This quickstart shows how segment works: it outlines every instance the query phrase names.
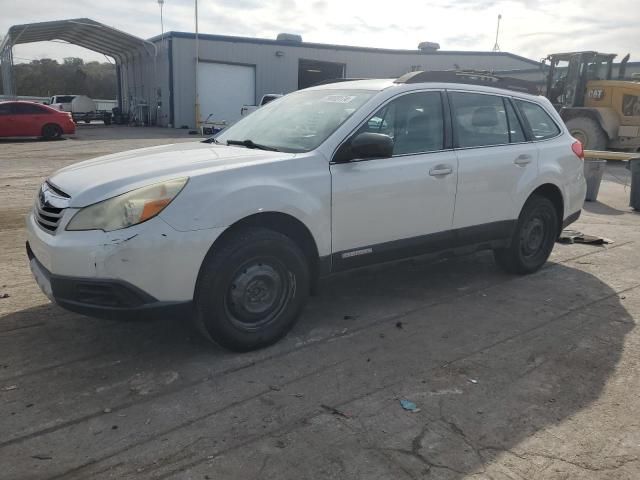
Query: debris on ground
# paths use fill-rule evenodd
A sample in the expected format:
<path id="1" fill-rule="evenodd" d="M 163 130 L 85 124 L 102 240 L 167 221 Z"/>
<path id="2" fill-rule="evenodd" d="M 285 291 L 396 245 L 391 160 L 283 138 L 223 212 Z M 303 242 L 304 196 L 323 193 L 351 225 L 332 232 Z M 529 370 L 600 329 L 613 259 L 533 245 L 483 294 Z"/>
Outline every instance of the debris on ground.
<path id="1" fill-rule="evenodd" d="M 614 241 L 608 238 L 585 234 L 581 232 L 573 230 L 563 230 L 560 236 L 557 241 L 564 244 L 570 244 L 579 243 L 593 245 L 601 245 L 614 243 Z"/>
<path id="2" fill-rule="evenodd" d="M 112 409 L 110 408 L 105 408 L 104 410 L 103 408 L 103 413 L 111 413 L 112 411 Z"/>
<path id="3" fill-rule="evenodd" d="M 7 293 L 2 293 L 4 294 L 0 294 L 0 299 L 5 299 L 10 297 L 11 296 Z"/>
<path id="4" fill-rule="evenodd" d="M 289 395 L 297 398 L 303 398 L 304 394 L 300 393 L 294 393 Z"/>
<path id="5" fill-rule="evenodd" d="M 345 418 L 350 418 L 350 416 L 344 412 L 334 407 L 328 405 L 322 404 L 319 406 L 331 414 Z"/>
<path id="6" fill-rule="evenodd" d="M 356 316 L 352 315 L 348 315 L 348 314 L 343 316 L 343 320 L 352 320 L 356 318 Z"/>
<path id="7" fill-rule="evenodd" d="M 473 384 L 477 384 L 478 382 L 478 380 L 476 379 L 468 378 L 468 381 Z"/>
<path id="8" fill-rule="evenodd" d="M 2 390 L 5 391 L 9 391 L 16 390 L 18 388 L 17 385 L 10 385 L 12 386 L 3 387 Z"/>
<path id="9" fill-rule="evenodd" d="M 51 456 L 47 455 L 39 454 L 35 454 L 37 455 L 32 455 L 31 458 L 39 460 L 51 460 L 52 458 Z"/>
<path id="10" fill-rule="evenodd" d="M 397 322 L 396 322 L 395 326 L 397 327 L 395 328 L 402 329 L 403 327 L 403 322 L 399 321 Z"/>
<path id="11" fill-rule="evenodd" d="M 400 403 L 403 409 L 409 411 L 413 413 L 416 413 L 420 411 L 420 410 L 415 403 L 409 400 L 405 399 L 400 399 Z"/>

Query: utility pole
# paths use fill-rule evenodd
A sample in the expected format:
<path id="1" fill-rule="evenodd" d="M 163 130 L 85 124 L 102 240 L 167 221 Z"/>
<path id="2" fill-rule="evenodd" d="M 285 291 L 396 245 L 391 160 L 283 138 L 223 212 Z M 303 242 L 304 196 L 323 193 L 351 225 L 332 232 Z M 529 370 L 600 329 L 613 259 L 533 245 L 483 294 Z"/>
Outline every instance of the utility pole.
<path id="1" fill-rule="evenodd" d="M 500 13 L 498 16 L 498 17 L 496 33 L 495 42 L 493 49 L 494 52 L 498 52 L 500 51 L 499 42 L 498 44 L 499 32 L 501 19 L 502 17 Z"/>
<path id="2" fill-rule="evenodd" d="M 195 127 L 198 131 L 200 124 L 200 107 L 199 103 L 198 80 L 199 49 L 198 26 L 198 0 L 194 0 L 195 2 L 195 106 Z"/>
<path id="3" fill-rule="evenodd" d="M 163 17 L 163 10 L 164 0 L 158 0 L 158 2 L 160 9 L 161 32 L 161 44 L 164 48 L 164 36 Z"/>

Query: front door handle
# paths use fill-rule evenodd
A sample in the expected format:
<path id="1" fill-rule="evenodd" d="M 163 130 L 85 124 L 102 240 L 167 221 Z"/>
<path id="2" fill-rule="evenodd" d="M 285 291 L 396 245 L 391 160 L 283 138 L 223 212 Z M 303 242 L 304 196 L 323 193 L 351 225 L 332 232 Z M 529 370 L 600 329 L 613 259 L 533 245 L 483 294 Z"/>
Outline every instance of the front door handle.
<path id="1" fill-rule="evenodd" d="M 514 164 L 521 166 L 524 166 L 532 162 L 533 158 L 531 155 L 527 154 L 521 154 L 514 160 Z"/>
<path id="2" fill-rule="evenodd" d="M 451 174 L 453 172 L 453 168 L 451 166 L 442 164 L 434 167 L 429 170 L 429 175 L 432 176 L 442 176 Z"/>

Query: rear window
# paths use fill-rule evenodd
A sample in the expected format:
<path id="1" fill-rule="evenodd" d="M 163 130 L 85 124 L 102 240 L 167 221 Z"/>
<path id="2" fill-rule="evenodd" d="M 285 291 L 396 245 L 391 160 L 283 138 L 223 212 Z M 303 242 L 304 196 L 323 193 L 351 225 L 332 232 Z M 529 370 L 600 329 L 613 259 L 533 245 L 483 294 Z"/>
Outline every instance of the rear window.
<path id="1" fill-rule="evenodd" d="M 54 103 L 71 103 L 75 96 L 72 96 L 68 95 L 66 96 L 58 96 L 54 97 Z"/>
<path id="2" fill-rule="evenodd" d="M 547 112 L 540 106 L 534 103 L 518 100 L 514 100 L 517 106 L 527 121 L 532 131 L 535 140 L 543 140 L 557 136 L 560 132 L 559 128 Z"/>

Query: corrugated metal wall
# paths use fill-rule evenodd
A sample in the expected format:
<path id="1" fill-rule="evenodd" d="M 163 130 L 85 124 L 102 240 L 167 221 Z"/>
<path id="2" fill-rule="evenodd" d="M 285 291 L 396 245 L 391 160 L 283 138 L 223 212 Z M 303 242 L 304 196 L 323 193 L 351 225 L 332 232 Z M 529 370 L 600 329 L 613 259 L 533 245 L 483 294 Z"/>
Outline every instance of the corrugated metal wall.
<path id="1" fill-rule="evenodd" d="M 473 54 L 453 52 L 422 53 L 404 52 L 357 51 L 276 44 L 267 44 L 200 39 L 200 61 L 220 62 L 256 65 L 256 101 L 265 93 L 288 93 L 298 89 L 298 59 L 306 59 L 345 63 L 347 77 L 397 77 L 409 71 L 418 69 L 439 70 L 459 68 L 463 69 L 506 70 L 530 69 L 536 65 L 506 54 Z M 174 124 L 178 127 L 185 125 L 193 128 L 195 121 L 194 105 L 195 101 L 195 41 L 191 38 L 173 37 L 173 64 Z M 229 88 L 225 85 L 217 85 L 214 78 L 207 85 L 199 85 L 199 91 L 209 88 Z M 275 52 L 282 52 L 278 57 Z"/>

